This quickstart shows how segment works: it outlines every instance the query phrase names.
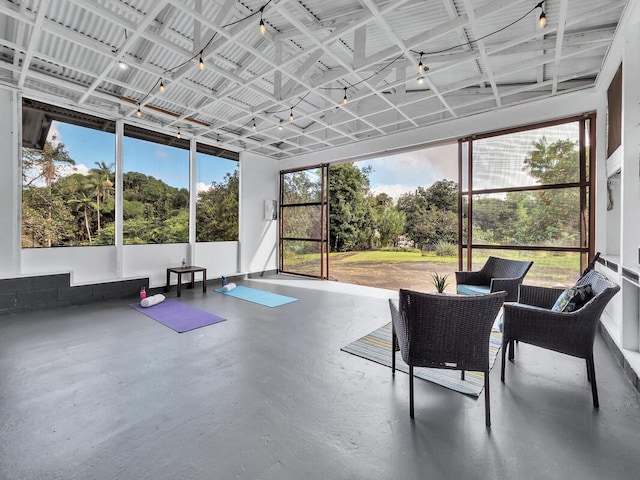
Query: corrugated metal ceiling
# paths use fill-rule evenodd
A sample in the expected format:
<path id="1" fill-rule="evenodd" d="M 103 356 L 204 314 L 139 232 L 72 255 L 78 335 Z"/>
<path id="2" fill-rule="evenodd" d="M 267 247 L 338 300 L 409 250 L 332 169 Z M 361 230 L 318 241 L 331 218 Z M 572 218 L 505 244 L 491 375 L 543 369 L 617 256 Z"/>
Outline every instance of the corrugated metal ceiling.
<path id="1" fill-rule="evenodd" d="M 316 0 L 0 0 L 0 81 L 22 89 L 25 96 L 72 106 L 168 133 L 180 126 L 182 134 L 213 143 L 220 139 L 224 147 L 236 151 L 248 149 L 277 159 L 469 115 L 515 103 L 530 101 L 593 85 L 627 2 L 622 0 L 548 0 L 542 3 L 548 22 L 543 30 L 537 24 L 541 5 L 532 0 L 350 0 L 346 1 Z M 268 31 L 263 37 L 257 30 L 261 12 Z M 420 53 L 428 71 L 420 75 L 417 69 Z M 202 72 L 197 66 L 200 55 L 207 66 Z M 139 105 L 144 114 L 140 120 L 134 115 Z M 118 67 L 120 59 L 129 66 L 125 71 Z M 162 94 L 157 88 L 161 79 L 166 89 Z M 345 88 L 349 103 L 342 105 Z M 288 121 L 292 109 L 296 119 Z"/>

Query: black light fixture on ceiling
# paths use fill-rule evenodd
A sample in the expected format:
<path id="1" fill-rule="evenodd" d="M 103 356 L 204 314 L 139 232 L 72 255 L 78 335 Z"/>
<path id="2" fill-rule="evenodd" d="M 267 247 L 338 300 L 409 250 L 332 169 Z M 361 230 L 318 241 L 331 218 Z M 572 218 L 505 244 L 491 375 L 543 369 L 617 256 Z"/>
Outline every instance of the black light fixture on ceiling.
<path id="1" fill-rule="evenodd" d="M 180 127 L 178 127 L 177 136 L 176 134 L 177 139 L 181 139 L 181 136 Z"/>
<path id="2" fill-rule="evenodd" d="M 418 65 L 418 71 L 419 73 L 423 73 L 425 70 L 424 66 L 422 62 L 422 60 L 423 52 L 420 52 L 420 59 Z"/>
<path id="3" fill-rule="evenodd" d="M 252 130 L 255 132 L 257 129 L 256 123 L 255 121 L 255 117 L 253 120 Z"/>
<path id="4" fill-rule="evenodd" d="M 267 31 L 266 25 L 265 24 L 263 20 L 263 12 L 265 5 L 260 10 L 260 16 L 259 31 L 261 35 L 265 35 Z"/>
<path id="5" fill-rule="evenodd" d="M 283 120 L 281 118 L 279 122 L 278 128 L 280 131 L 284 130 L 283 124 Z"/>
<path id="6" fill-rule="evenodd" d="M 343 105 L 347 105 L 348 101 L 347 94 L 347 87 L 344 87 L 344 96 L 342 101 Z"/>
<path id="7" fill-rule="evenodd" d="M 136 117 L 141 118 L 142 114 L 140 106 L 140 104 L 138 104 L 138 107 L 136 113 Z"/>
<path id="8" fill-rule="evenodd" d="M 537 9 L 538 7 L 542 10 L 538 20 L 538 23 L 541 29 L 545 27 L 547 22 L 546 17 L 543 6 L 544 0 L 540 2 L 539 3 L 536 7 Z"/>
<path id="9" fill-rule="evenodd" d="M 199 59 L 199 63 L 198 65 L 200 70 L 203 71 L 205 68 L 205 64 L 202 57 L 202 50 L 200 53 Z"/>
<path id="10" fill-rule="evenodd" d="M 289 122 L 293 122 L 294 121 L 293 108 L 294 107 L 291 107 L 289 120 L 291 121 Z"/>
<path id="11" fill-rule="evenodd" d="M 165 86 L 164 86 L 162 78 L 160 78 L 159 89 L 160 92 L 163 93 L 164 93 L 165 89 Z"/>

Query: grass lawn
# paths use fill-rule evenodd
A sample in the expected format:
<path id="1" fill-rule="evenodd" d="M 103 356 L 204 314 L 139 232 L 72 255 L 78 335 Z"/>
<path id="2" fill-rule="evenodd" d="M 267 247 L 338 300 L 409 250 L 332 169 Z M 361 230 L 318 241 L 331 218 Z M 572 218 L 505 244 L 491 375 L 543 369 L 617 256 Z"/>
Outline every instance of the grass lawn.
<path id="1" fill-rule="evenodd" d="M 459 269 L 457 256 L 439 257 L 434 252 L 396 251 L 370 250 L 370 251 L 330 253 L 329 266 L 330 279 L 338 281 L 391 289 L 408 288 L 425 291 L 435 291 L 431 281 L 431 273 L 448 274 L 449 287 L 446 291 L 455 292 L 455 277 L 452 273 Z M 534 264 L 525 279 L 525 283 L 545 286 L 572 285 L 580 273 L 579 255 L 575 253 L 553 252 L 532 252 L 501 250 L 474 250 L 473 271 L 482 267 L 488 255 L 521 260 L 532 260 Z M 288 270 L 300 273 L 318 274 L 318 253 L 304 255 L 287 255 Z"/>

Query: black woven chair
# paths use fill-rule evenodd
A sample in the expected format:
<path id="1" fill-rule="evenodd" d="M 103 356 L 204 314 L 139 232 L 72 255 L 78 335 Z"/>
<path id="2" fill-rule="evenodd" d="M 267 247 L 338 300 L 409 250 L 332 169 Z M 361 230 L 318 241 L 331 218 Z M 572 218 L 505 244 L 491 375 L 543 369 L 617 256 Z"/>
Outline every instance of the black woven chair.
<path id="1" fill-rule="evenodd" d="M 472 295 L 490 293 L 503 290 L 507 292 L 506 302 L 515 302 L 518 297 L 518 288 L 522 283 L 525 276 L 534 262 L 505 259 L 497 257 L 489 256 L 484 266 L 478 271 L 456 271 L 455 274 L 458 294 Z"/>
<path id="2" fill-rule="evenodd" d="M 413 367 L 425 367 L 477 371 L 484 372 L 485 394 L 485 415 L 486 425 L 490 426 L 489 371 L 489 337 L 493 324 L 506 296 L 504 291 L 484 295 L 470 296 L 448 295 L 424 293 L 401 289 L 399 293 L 399 304 L 393 299 L 389 300 L 392 319 L 392 374 L 395 374 L 395 355 L 398 345 L 403 359 L 409 367 L 410 418 L 414 417 Z"/>
<path id="3" fill-rule="evenodd" d="M 600 317 L 606 305 L 618 291 L 620 287 L 595 270 L 586 272 L 575 285 L 591 285 L 594 295 L 584 306 L 572 312 L 557 312 L 550 310 L 559 296 L 563 293 L 564 289 L 521 285 L 518 303 L 505 304 L 504 309 L 501 380 L 505 382 L 505 359 L 507 347 L 509 348 L 509 360 L 514 361 L 514 340 L 584 359 L 586 360 L 587 378 L 591 385 L 594 408 L 599 408 L 593 353 L 593 344 Z"/>

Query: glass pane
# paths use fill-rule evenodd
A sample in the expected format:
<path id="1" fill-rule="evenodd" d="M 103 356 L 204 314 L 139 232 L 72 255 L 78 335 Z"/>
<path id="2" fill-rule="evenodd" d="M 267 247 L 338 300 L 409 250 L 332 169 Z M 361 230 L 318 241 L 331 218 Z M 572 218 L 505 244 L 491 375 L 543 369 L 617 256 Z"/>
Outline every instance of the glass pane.
<path id="1" fill-rule="evenodd" d="M 22 225 L 22 248 L 73 246 L 98 245 L 114 245 L 115 231 L 115 134 L 61 122 L 53 120 L 43 149 L 23 148 Z"/>
<path id="2" fill-rule="evenodd" d="M 149 244 L 188 243 L 189 206 L 189 151 L 187 150 L 125 136 L 123 144 L 124 157 L 123 162 L 123 238 L 125 244 Z"/>
<path id="3" fill-rule="evenodd" d="M 322 243 L 314 241 L 287 240 L 283 240 L 283 270 L 284 272 L 308 275 L 321 277 L 321 261 Z"/>
<path id="4" fill-rule="evenodd" d="M 461 147 L 461 159 L 462 163 L 461 176 L 462 174 L 461 183 L 461 187 L 462 191 L 468 191 L 468 161 L 469 141 L 463 141 Z"/>
<path id="5" fill-rule="evenodd" d="M 201 242 L 232 241 L 238 241 L 239 209 L 239 177 L 238 162 L 198 152 L 196 156 L 196 177 L 197 187 L 196 214 L 196 241 Z"/>
<path id="6" fill-rule="evenodd" d="M 511 192 L 504 194 L 493 194 L 473 195 L 473 244 L 522 245 L 564 247 L 580 247 L 580 216 L 579 187 L 533 191 Z"/>
<path id="7" fill-rule="evenodd" d="M 568 287 L 574 284 L 581 274 L 580 261 L 580 253 L 574 252 L 549 252 L 518 250 L 505 250 L 473 249 L 473 270 L 479 270 L 484 264 L 489 256 L 534 262 L 526 276 L 523 283 L 533 285 L 552 287 Z"/>
<path id="8" fill-rule="evenodd" d="M 306 170 L 287 173 L 282 175 L 282 183 L 281 187 L 282 193 L 282 204 L 285 205 L 289 204 L 321 202 L 322 182 L 322 171 L 319 167 L 315 169 Z"/>
<path id="9" fill-rule="evenodd" d="M 472 189 L 477 190 L 512 188 L 516 187 L 579 182 L 579 148 L 578 122 L 569 123 L 476 140 L 473 143 L 473 168 Z"/>
<path id="10" fill-rule="evenodd" d="M 319 204 L 312 206 L 290 206 L 282 208 L 282 232 L 281 234 L 283 238 L 305 238 L 319 240 L 321 239 L 321 212 L 322 208 Z"/>

